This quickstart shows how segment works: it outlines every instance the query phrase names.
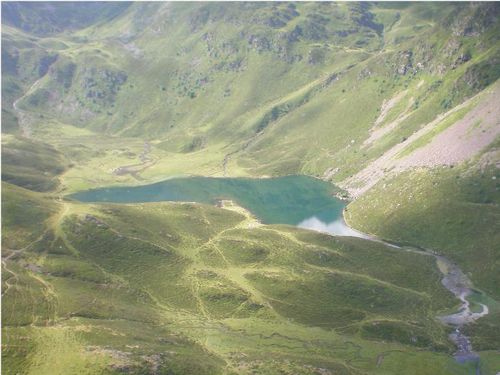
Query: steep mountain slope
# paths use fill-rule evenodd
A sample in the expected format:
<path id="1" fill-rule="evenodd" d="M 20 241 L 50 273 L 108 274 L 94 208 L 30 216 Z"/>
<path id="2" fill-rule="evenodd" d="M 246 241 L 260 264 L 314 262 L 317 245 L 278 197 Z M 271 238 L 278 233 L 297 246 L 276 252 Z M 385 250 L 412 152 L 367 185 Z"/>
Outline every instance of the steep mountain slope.
<path id="1" fill-rule="evenodd" d="M 342 180 L 429 122 L 498 79 L 498 21 L 499 7 L 495 4 L 409 4 L 394 8 L 389 5 L 327 3 L 255 4 L 219 4 L 134 4 L 110 21 L 70 34 L 49 38 L 54 46 L 43 48 L 50 57 L 40 57 L 34 64 L 50 66 L 40 84 L 19 102 L 19 108 L 34 111 L 63 122 L 115 135 L 138 136 L 155 141 L 157 147 L 172 152 L 200 152 L 216 156 L 213 162 L 221 174 L 224 160 L 229 174 L 278 174 L 303 172 L 320 175 L 330 168 L 340 168 L 334 180 Z M 391 130 L 372 138 L 362 147 L 374 125 Z M 16 42 L 5 47 L 8 60 L 19 55 Z M 14 38 L 7 28 L 4 39 Z M 35 44 L 47 43 L 46 37 Z M 304 145 L 316 145 L 312 151 Z"/>
<path id="2" fill-rule="evenodd" d="M 50 2 L 6 2 L 2 7 L 2 24 L 16 27 L 24 31 L 38 35 L 44 36 L 61 33 L 68 30 L 77 30 L 94 24 L 100 22 L 104 22 L 117 16 L 131 4 L 122 2 L 89 2 L 85 4 L 74 2 L 64 2 L 56 5 Z"/>
<path id="3" fill-rule="evenodd" d="M 48 128 L 59 128 L 64 123 L 119 137 L 128 136 L 141 137 L 151 141 L 157 162 L 143 171 L 146 179 L 162 174 L 178 174 L 170 162 L 171 157 L 189 162 L 192 171 L 204 174 L 250 175 L 300 173 L 323 175 L 338 182 L 350 176 L 422 127 L 498 79 L 498 6 L 494 4 L 408 4 L 397 7 L 368 4 L 301 4 L 235 4 L 229 7 L 221 4 L 133 4 L 111 20 L 80 31 L 42 38 L 29 35 L 6 26 L 3 31 L 4 48 L 3 111 L 8 131 L 15 131 L 16 116 L 25 134 L 35 130 L 50 143 L 60 141 L 43 133 Z M 104 180 L 110 171 L 97 169 Z M 17 111 L 10 105 L 17 100 Z"/>
<path id="4" fill-rule="evenodd" d="M 195 373 L 470 374 L 476 365 L 454 363 L 446 328 L 434 318 L 457 305 L 457 300 L 444 289 L 432 258 L 359 239 L 328 236 L 282 226 L 262 226 L 239 206 L 230 210 L 195 204 L 82 205 L 65 199 L 65 194 L 92 187 L 143 184 L 181 175 L 228 176 L 313 175 L 338 184 L 355 200 L 347 206 L 346 220 L 355 227 L 391 240 L 428 248 L 457 262 L 483 294 L 470 298 L 488 306 L 491 314 L 466 328 L 479 355 L 482 374 L 498 373 L 500 295 L 499 290 L 499 147 L 500 6 L 496 3 L 43 3 L 2 3 L 2 324 L 4 370 L 11 374 L 124 373 Z"/>

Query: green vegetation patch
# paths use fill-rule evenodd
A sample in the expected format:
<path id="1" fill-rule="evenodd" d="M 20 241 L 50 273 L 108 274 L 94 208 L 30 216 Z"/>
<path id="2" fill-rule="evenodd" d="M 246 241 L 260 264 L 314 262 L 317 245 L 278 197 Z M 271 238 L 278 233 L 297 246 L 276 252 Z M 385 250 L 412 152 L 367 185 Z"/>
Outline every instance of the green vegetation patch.
<path id="1" fill-rule="evenodd" d="M 94 262 L 107 272 L 117 275 L 132 284 L 139 284 L 148 289 L 152 296 L 164 304 L 185 308 L 193 308 L 193 298 L 186 281 L 182 280 L 183 271 L 188 264 L 187 260 L 177 254 L 171 249 L 158 246 L 141 239 L 128 237 L 116 231 L 98 218 L 88 214 L 83 218 L 74 218 L 65 222 L 64 228 L 68 235 L 69 239 L 75 248 L 79 250 L 81 256 Z"/>
<path id="2" fill-rule="evenodd" d="M 29 244 L 43 234 L 46 228 L 44 224 L 57 209 L 57 205 L 52 201 L 30 191 L 4 182 L 2 182 L 2 211 L 4 214 L 2 218 L 2 244 L 4 248 L 18 249 Z"/>
<path id="3" fill-rule="evenodd" d="M 35 191 L 46 191 L 53 190 L 58 187 L 59 183 L 58 176 L 69 166 L 62 154 L 49 145 L 23 138 L 15 138 L 5 137 L 2 142 L 2 180 Z"/>
<path id="4" fill-rule="evenodd" d="M 434 347 L 433 340 L 423 328 L 396 321 L 373 321 L 363 325 L 361 329 L 361 334 L 363 338 L 390 341 L 397 341 L 408 345 L 412 345 L 420 347 L 424 347 L 436 350 L 448 350 L 447 346 L 442 347 Z"/>

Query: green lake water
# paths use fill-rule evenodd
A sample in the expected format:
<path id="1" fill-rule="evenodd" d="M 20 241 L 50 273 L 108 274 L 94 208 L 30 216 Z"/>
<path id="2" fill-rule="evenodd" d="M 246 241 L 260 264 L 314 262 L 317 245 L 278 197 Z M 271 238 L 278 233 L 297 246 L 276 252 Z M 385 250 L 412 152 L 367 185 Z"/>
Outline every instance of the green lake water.
<path id="1" fill-rule="evenodd" d="M 265 224 L 288 224 L 335 234 L 357 235 L 355 232 L 344 233 L 350 229 L 343 224 L 342 215 L 345 203 L 334 197 L 335 187 L 327 182 L 305 176 L 287 176 L 285 177 L 260 179 L 240 178 L 221 178 L 195 177 L 175 178 L 152 184 L 132 187 L 118 187 L 102 188 L 79 192 L 68 196 L 73 199 L 85 202 L 130 203 L 168 201 L 181 201 L 214 204 L 221 199 L 230 199 L 249 210 Z"/>

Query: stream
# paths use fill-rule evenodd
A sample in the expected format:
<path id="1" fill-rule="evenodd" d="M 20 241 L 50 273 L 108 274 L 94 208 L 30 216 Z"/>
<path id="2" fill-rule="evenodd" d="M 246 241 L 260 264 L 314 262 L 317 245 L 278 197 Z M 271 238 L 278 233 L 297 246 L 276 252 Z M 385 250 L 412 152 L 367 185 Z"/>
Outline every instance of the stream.
<path id="1" fill-rule="evenodd" d="M 139 173 L 150 167 L 157 162 L 148 155 L 151 153 L 152 148 L 150 142 L 146 141 L 144 144 L 143 150 L 138 157 L 140 163 L 133 164 L 129 165 L 120 166 L 114 169 L 112 173 L 119 176 L 129 174 L 137 180 L 141 181 L 143 179 L 139 175 Z"/>
<path id="2" fill-rule="evenodd" d="M 453 332 L 449 335 L 449 339 L 454 343 L 457 349 L 454 355 L 455 360 L 462 364 L 470 361 L 479 363 L 479 357 L 473 350 L 470 339 L 463 332 L 463 326 L 473 322 L 489 313 L 489 309 L 487 305 L 481 303 L 481 312 L 473 312 L 467 297 L 473 294 L 473 286 L 471 281 L 462 271 L 459 266 L 443 256 L 438 254 L 433 251 L 411 246 L 401 246 L 384 240 L 377 237 L 360 232 L 348 226 L 349 225 L 342 219 L 342 224 L 348 229 L 344 229 L 339 233 L 327 232 L 331 234 L 338 235 L 348 230 L 352 232 L 351 236 L 363 238 L 382 243 L 388 246 L 425 255 L 434 257 L 439 270 L 443 276 L 441 284 L 462 302 L 457 312 L 448 315 L 436 316 L 442 323 L 454 328 Z M 478 364 L 476 367 L 476 375 L 481 374 Z"/>
<path id="3" fill-rule="evenodd" d="M 439 269 L 443 275 L 442 284 L 459 299 L 462 303 L 459 311 L 453 314 L 438 317 L 442 323 L 455 327 L 454 333 L 450 334 L 450 339 L 454 342 L 457 347 L 457 351 L 454 355 L 456 360 L 462 363 L 468 361 L 479 360 L 478 355 L 473 352 L 471 343 L 468 337 L 462 331 L 462 327 L 490 313 L 487 305 L 481 304 L 481 312 L 473 312 L 470 307 L 470 303 L 466 298 L 473 293 L 472 284 L 469 278 L 462 272 L 458 266 L 442 256 L 438 255 L 434 255 Z"/>

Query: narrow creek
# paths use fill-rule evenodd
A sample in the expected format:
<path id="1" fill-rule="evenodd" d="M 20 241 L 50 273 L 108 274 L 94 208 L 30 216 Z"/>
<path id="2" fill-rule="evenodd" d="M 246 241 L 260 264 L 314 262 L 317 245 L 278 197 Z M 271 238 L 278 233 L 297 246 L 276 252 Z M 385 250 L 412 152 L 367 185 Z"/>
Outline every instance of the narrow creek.
<path id="1" fill-rule="evenodd" d="M 478 354 L 473 351 L 472 345 L 470 339 L 463 332 L 463 327 L 468 324 L 473 322 L 489 313 L 489 309 L 487 305 L 481 303 L 481 312 L 473 312 L 467 298 L 474 293 L 473 285 L 469 278 L 462 271 L 457 264 L 431 250 L 424 249 L 412 246 L 404 246 L 389 242 L 375 236 L 360 232 L 352 228 L 342 219 L 343 224 L 353 232 L 352 236 L 358 237 L 385 244 L 385 245 L 405 251 L 409 251 L 428 256 L 433 256 L 436 260 L 437 267 L 443 276 L 441 281 L 442 285 L 460 300 L 461 304 L 457 312 L 447 315 L 436 316 L 438 320 L 447 325 L 453 327 L 453 331 L 449 336 L 450 340 L 454 343 L 457 349 L 453 356 L 459 363 L 472 362 L 476 362 L 476 375 L 480 375 L 479 360 Z"/>
<path id="2" fill-rule="evenodd" d="M 473 312 L 467 297 L 473 293 L 472 284 L 470 280 L 461 270 L 458 266 L 442 256 L 438 255 L 434 255 L 439 269 L 444 276 L 441 283 L 458 298 L 462 303 L 459 311 L 453 314 L 438 317 L 442 323 L 455 327 L 455 331 L 450 335 L 450 339 L 454 342 L 457 347 L 457 351 L 454 356 L 459 362 L 463 362 L 473 360 L 479 360 L 478 355 L 473 352 L 470 340 L 462 331 L 462 327 L 488 314 L 489 310 L 487 305 L 481 303 L 481 312 Z"/>

